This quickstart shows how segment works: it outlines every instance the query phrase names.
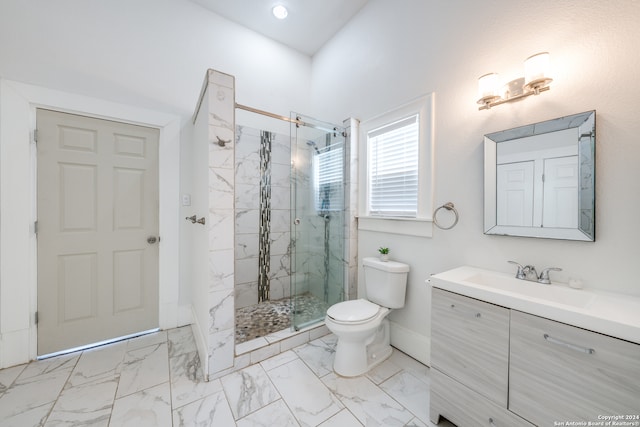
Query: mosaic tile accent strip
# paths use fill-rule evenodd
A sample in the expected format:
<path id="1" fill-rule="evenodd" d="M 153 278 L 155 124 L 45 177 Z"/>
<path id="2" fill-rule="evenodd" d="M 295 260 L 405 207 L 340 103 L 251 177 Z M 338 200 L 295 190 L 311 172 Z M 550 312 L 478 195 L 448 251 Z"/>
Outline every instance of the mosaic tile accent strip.
<path id="1" fill-rule="evenodd" d="M 259 237 L 259 264 L 258 287 L 258 303 L 270 300 L 270 262 L 271 256 L 270 252 L 271 202 L 271 154 L 273 134 L 267 131 L 261 131 L 260 148 L 260 169 L 261 173 L 260 188 L 260 214 Z"/>

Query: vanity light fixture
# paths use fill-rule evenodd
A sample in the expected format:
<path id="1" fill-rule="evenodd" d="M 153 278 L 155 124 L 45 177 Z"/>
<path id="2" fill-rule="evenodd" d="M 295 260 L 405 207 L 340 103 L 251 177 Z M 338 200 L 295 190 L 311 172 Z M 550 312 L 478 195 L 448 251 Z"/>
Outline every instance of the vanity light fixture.
<path id="1" fill-rule="evenodd" d="M 279 4 L 273 7 L 272 10 L 273 15 L 278 19 L 282 20 L 286 18 L 288 15 L 288 11 L 284 5 Z"/>
<path id="2" fill-rule="evenodd" d="M 505 84 L 500 91 L 498 74 L 494 73 L 485 74 L 478 79 L 478 92 L 479 98 L 477 102 L 480 105 L 479 110 L 489 109 L 494 106 L 524 98 L 531 95 L 536 95 L 550 89 L 549 84 L 552 80 L 549 76 L 549 52 L 543 52 L 531 56 L 525 60 L 525 73 L 524 77 L 513 80 Z"/>

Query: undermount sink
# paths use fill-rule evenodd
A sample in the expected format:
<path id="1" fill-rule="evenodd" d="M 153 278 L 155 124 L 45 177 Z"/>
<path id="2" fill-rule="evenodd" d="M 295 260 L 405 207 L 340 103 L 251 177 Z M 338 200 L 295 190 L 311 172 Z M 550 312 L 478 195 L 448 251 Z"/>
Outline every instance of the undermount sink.
<path id="1" fill-rule="evenodd" d="M 472 275 L 463 280 L 478 285 L 529 297 L 555 303 L 577 307 L 586 308 L 592 301 L 594 297 L 592 294 L 584 292 L 561 285 L 555 284 L 548 285 L 535 282 L 508 277 L 497 273 L 483 273 L 485 272 Z"/>

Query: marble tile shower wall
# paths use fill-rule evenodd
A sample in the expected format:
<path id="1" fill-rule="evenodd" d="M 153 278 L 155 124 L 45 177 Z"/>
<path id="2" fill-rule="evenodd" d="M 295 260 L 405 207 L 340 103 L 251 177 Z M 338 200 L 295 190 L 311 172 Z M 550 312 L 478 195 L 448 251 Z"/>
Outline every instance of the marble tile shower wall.
<path id="1" fill-rule="evenodd" d="M 260 228 L 260 185 L 261 179 L 260 156 L 261 136 L 259 130 L 243 126 L 236 126 L 235 178 L 236 187 L 235 196 L 235 234 L 236 238 L 235 253 L 235 265 L 236 269 L 235 284 L 236 295 L 235 302 L 237 308 L 244 307 L 258 303 L 259 248 Z M 271 207 L 270 242 L 270 299 L 275 300 L 290 296 L 290 257 L 291 253 L 290 240 L 290 158 L 289 135 L 274 134 L 271 144 L 271 186 L 270 203 Z"/>
<path id="2" fill-rule="evenodd" d="M 233 366 L 235 349 L 234 300 L 234 239 L 233 230 L 234 218 L 235 116 L 235 77 L 209 69 L 206 98 L 208 104 L 209 142 L 209 215 L 207 221 L 209 240 L 209 300 L 207 305 L 209 313 L 209 324 L 199 328 L 208 327 L 207 346 L 207 371 L 209 375 L 225 370 Z"/>

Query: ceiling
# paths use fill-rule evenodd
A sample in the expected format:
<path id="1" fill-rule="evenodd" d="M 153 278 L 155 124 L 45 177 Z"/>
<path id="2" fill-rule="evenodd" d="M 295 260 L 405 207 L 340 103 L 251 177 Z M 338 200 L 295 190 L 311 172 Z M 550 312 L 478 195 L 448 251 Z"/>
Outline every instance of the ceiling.
<path id="1" fill-rule="evenodd" d="M 332 37 L 366 4 L 368 0 L 190 0 L 225 18 L 306 54 L 312 56 Z M 276 4 L 283 4 L 288 10 L 288 17 L 283 20 L 279 20 L 274 17 L 271 10 Z"/>

